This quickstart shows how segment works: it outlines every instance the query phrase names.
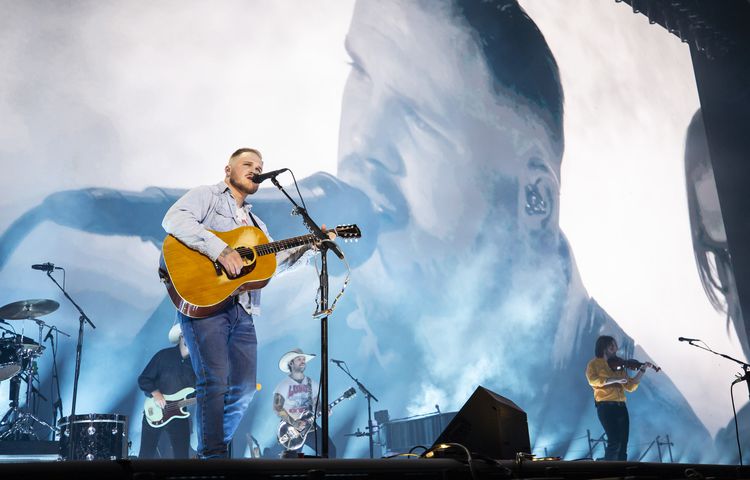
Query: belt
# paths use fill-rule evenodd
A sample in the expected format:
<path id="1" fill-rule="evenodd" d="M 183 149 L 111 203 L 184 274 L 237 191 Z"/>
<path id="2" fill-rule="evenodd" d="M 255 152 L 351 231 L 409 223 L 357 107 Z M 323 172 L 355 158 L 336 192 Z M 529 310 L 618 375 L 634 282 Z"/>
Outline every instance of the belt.
<path id="1" fill-rule="evenodd" d="M 626 404 L 625 402 L 621 401 L 599 401 L 594 403 L 597 405 L 608 405 L 625 406 Z"/>

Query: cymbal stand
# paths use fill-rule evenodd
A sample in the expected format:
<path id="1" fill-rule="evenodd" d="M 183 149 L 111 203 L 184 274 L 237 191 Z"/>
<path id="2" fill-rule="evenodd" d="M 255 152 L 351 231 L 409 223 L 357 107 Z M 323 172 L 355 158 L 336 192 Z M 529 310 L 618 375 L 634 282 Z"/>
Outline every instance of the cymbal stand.
<path id="1" fill-rule="evenodd" d="M 47 325 L 42 321 L 38 319 L 30 319 L 37 323 L 39 330 L 39 338 L 38 351 L 30 349 L 21 351 L 22 365 L 24 359 L 27 360 L 24 369 L 18 374 L 19 378 L 25 373 L 26 389 L 26 401 L 25 408 L 22 410 L 18 404 L 17 398 L 13 409 L 16 409 L 16 418 L 12 423 L 7 431 L 0 435 L 0 440 L 11 438 L 18 440 L 30 437 L 38 439 L 35 430 L 35 424 L 41 425 L 49 429 L 53 432 L 57 429 L 35 416 L 33 410 L 35 402 L 33 397 L 36 390 L 33 385 L 33 381 L 35 376 L 36 363 L 35 359 L 41 355 L 41 349 L 42 335 L 43 327 Z"/>

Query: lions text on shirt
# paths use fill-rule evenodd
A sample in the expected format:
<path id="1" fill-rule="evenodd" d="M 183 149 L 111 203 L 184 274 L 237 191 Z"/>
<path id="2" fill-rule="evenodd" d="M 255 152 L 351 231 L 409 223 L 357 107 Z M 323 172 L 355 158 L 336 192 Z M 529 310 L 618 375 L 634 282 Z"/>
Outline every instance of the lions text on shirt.
<path id="1" fill-rule="evenodd" d="M 314 399 L 317 395 L 318 391 L 318 384 L 307 377 L 300 381 L 295 380 L 290 377 L 287 377 L 279 383 L 273 393 L 281 395 L 284 399 L 284 403 L 283 407 L 293 419 L 299 419 L 304 413 L 313 411 L 314 403 Z"/>

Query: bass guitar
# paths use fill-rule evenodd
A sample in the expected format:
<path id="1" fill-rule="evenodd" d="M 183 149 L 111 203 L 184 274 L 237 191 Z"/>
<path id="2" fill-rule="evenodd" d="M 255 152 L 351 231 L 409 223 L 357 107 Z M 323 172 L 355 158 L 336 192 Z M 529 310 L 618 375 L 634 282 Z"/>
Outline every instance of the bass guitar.
<path id="1" fill-rule="evenodd" d="M 280 444 L 288 450 L 299 450 L 304 444 L 308 433 L 312 430 L 315 425 L 315 419 L 323 413 L 318 411 L 317 415 L 313 415 L 313 413 L 308 411 L 294 422 L 299 423 L 304 426 L 298 429 L 293 425 L 283 420 L 280 423 L 277 432 L 277 438 Z M 342 401 L 356 395 L 356 390 L 352 387 L 347 390 L 344 394 L 329 404 L 329 410 Z"/>
<path id="2" fill-rule="evenodd" d="M 164 396 L 166 403 L 165 407 L 162 409 L 151 396 L 145 399 L 144 406 L 144 413 L 148 424 L 155 428 L 163 427 L 175 418 L 187 418 L 190 414 L 187 412 L 186 407 L 193 404 L 197 401 L 195 397 L 187 398 L 194 393 L 196 389 L 187 387 L 175 393 Z"/>
<path id="3" fill-rule="evenodd" d="M 269 242 L 263 231 L 254 226 L 244 226 L 227 232 L 212 232 L 240 254 L 245 264 L 238 275 L 230 277 L 218 261 L 214 261 L 199 252 L 188 247 L 171 235 L 167 236 L 163 243 L 159 274 L 175 307 L 184 315 L 194 318 L 205 318 L 221 310 L 232 297 L 245 291 L 262 288 L 269 282 L 277 267 L 275 253 L 300 246 L 313 244 L 317 239 L 314 235 L 310 234 L 273 242 Z M 361 238 L 361 230 L 355 225 L 342 225 L 333 229 L 337 236 L 346 240 Z"/>

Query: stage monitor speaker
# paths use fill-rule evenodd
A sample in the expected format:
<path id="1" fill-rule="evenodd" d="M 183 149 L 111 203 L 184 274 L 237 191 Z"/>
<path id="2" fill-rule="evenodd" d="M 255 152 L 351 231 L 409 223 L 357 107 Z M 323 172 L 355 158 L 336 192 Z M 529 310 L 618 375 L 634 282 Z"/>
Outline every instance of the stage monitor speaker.
<path id="1" fill-rule="evenodd" d="M 434 443 L 433 447 L 443 443 L 458 443 L 464 445 L 470 452 L 479 454 L 495 459 L 515 459 L 517 452 L 531 453 L 526 413 L 512 401 L 493 392 L 483 387 L 479 386 L 452 420 L 445 428 Z"/>

